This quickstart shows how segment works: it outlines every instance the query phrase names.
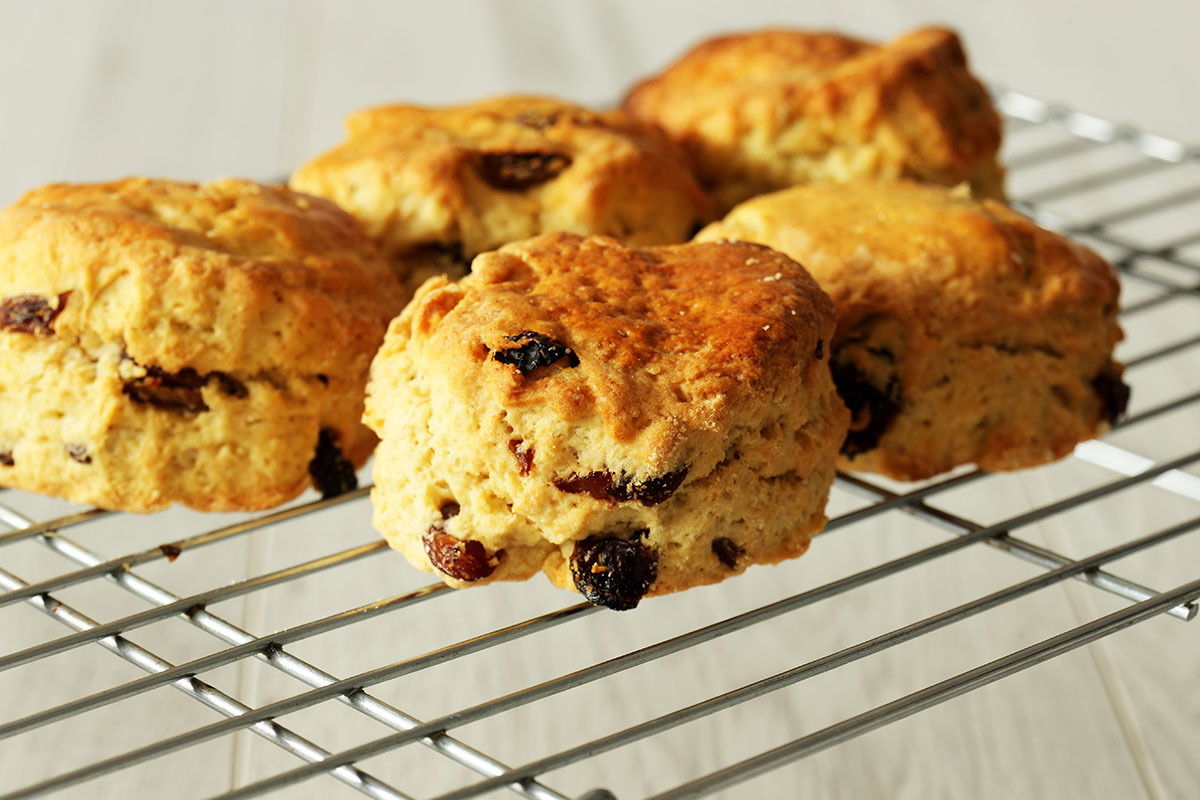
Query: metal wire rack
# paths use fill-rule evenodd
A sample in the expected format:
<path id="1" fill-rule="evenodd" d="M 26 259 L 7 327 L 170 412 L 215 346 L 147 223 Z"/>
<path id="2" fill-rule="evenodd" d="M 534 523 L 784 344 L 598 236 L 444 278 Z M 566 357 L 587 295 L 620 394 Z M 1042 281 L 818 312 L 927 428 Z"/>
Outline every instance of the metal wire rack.
<path id="1" fill-rule="evenodd" d="M 1008 164 L 1019 207 L 1048 226 L 1069 232 L 1110 255 L 1123 273 L 1127 375 L 1134 387 L 1134 412 L 1104 441 L 1087 443 L 1061 464 L 1013 477 L 966 471 L 913 487 L 848 474 L 838 477 L 829 526 L 807 558 L 711 588 L 649 602 L 631 616 L 606 613 L 534 584 L 462 592 L 426 584 L 373 600 L 415 578 L 369 531 L 366 488 L 333 500 L 304 502 L 267 514 L 220 518 L 175 510 L 144 519 L 86 509 L 0 489 L 0 624 L 0 751 L 24 740 L 24 768 L 0 774 L 3 800 L 90 789 L 110 777 L 177 772 L 177 796 L 255 797 L 325 775 L 369 797 L 396 800 L 425 796 L 454 800 L 507 790 L 534 800 L 603 800 L 621 777 L 638 747 L 683 727 L 715 743 L 709 757 L 678 770 L 663 766 L 655 800 L 707 796 L 840 744 L 1156 616 L 1192 620 L 1200 593 L 1200 559 L 1194 551 L 1200 520 L 1200 273 L 1200 154 L 1194 148 L 1009 91 L 994 92 L 1009 125 Z M 851 697 L 861 705 L 799 731 L 759 723 L 730 747 L 720 714 L 918 640 L 914 647 L 979 615 L 994 632 L 999 608 L 1047 623 L 999 652 L 977 649 L 940 679 L 886 700 Z M 883 584 L 903 574 L 926 586 L 964 576 L 957 601 L 891 627 L 887 613 L 858 640 L 814 638 L 812 653 L 797 644 L 779 649 L 784 669 L 681 703 L 668 691 L 672 670 L 704 671 L 707 646 L 723 639 L 743 642 L 719 657 L 772 665 L 765 642 L 795 633 L 796 614 L 897 591 Z M 465 743 L 483 722 L 521 714 L 550 701 L 556 706 L 516 727 L 531 753 L 500 743 L 523 762 L 513 767 Z M 625 698 L 625 725 L 596 731 L 586 723 L 588 705 L 615 693 Z M 203 771 L 180 766 L 233 756 L 237 787 L 204 788 Z M 16 635 L 11 621 L 30 607 L 72 631 Z M 83 735 L 112 740 L 112 756 L 72 763 L 72 741 Z M 840 540 L 845 575 L 812 585 L 812 567 Z M 981 497 L 1010 497 L 1011 515 L 980 521 L 972 512 Z M 603 777 L 571 794 L 550 788 L 548 775 Z M 157 690 L 168 685 L 219 714 L 191 713 Z M 118 537 L 141 545 L 123 556 L 102 555 L 94 543 Z M 131 679 L 113 670 L 101 648 L 146 673 Z M 1111 565 L 1122 559 L 1148 573 L 1149 588 Z M 939 571 L 939 565 L 984 552 L 976 567 Z M 565 718 L 577 733 L 572 744 L 552 723 Z M 1194 549 L 1172 557 L 1163 548 L 1190 542 Z M 601 772 L 570 772 L 608 757 Z M 1091 585 L 1073 594 L 1060 590 L 1070 580 Z M 1184 631 L 1160 626 L 1155 636 L 1180 638 Z M 1056 551 L 1071 545 L 1090 554 L 1075 558 Z M 114 784 L 125 797 L 138 780 Z M 400 708 L 428 709 L 426 721 Z M 649 667 L 660 676 L 633 683 Z M 989 548 L 1028 563 L 993 557 Z M 277 748 L 252 746 L 254 735 Z"/>

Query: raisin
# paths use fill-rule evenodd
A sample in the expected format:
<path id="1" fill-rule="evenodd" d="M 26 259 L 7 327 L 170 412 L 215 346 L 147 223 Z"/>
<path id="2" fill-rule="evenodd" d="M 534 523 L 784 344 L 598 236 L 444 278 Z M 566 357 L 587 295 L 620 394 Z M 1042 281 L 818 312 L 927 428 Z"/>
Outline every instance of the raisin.
<path id="1" fill-rule="evenodd" d="M 8 298 L 0 303 L 0 330 L 7 330 L 15 332 L 46 336 L 54 334 L 53 323 L 65 308 L 70 291 L 57 295 L 57 304 L 52 307 L 48 298 L 35 295 L 21 295 Z"/>
<path id="2" fill-rule="evenodd" d="M 326 374 L 316 374 L 316 378 L 322 385 L 327 386 L 329 385 L 329 378 Z"/>
<path id="3" fill-rule="evenodd" d="M 817 360 L 821 360 L 824 356 L 825 344 L 823 339 L 818 339 L 814 352 L 814 356 Z"/>
<path id="4" fill-rule="evenodd" d="M 896 363 L 896 356 L 892 351 L 884 347 L 872 346 L 866 346 L 864 349 L 872 355 L 890 364 Z"/>
<path id="5" fill-rule="evenodd" d="M 480 542 L 472 540 L 461 540 L 445 532 L 437 525 L 433 525 L 423 538 L 424 549 L 433 566 L 441 572 L 455 579 L 468 582 L 476 581 L 490 576 L 495 568 L 495 559 L 489 559 L 485 548 Z"/>
<path id="6" fill-rule="evenodd" d="M 714 554 L 721 563 L 726 567 L 730 569 L 736 569 L 739 558 L 745 554 L 745 550 L 731 539 L 726 537 L 720 537 L 713 540 L 711 544 L 711 548 Z"/>
<path id="7" fill-rule="evenodd" d="M 440 506 L 439 510 L 442 520 L 448 520 L 458 515 L 461 511 L 461 505 L 457 502 L 452 500 L 444 503 Z"/>
<path id="8" fill-rule="evenodd" d="M 318 441 L 313 459 L 309 463 L 308 470 L 314 485 L 322 494 L 322 499 L 330 499 L 355 489 L 358 485 L 354 465 L 345 458 L 338 444 L 339 434 L 334 429 L 324 428 L 319 431 Z"/>
<path id="9" fill-rule="evenodd" d="M 476 168 L 483 180 L 493 187 L 503 191 L 521 191 L 544 183 L 554 178 L 570 166 L 572 162 L 571 158 L 563 154 L 545 151 L 514 151 L 512 152 L 493 152 L 480 154 Z"/>
<path id="10" fill-rule="evenodd" d="M 542 334 L 527 330 L 512 336 L 505 336 L 506 340 L 516 343 L 525 342 L 518 347 L 494 351 L 493 358 L 498 362 L 515 366 L 522 375 L 526 375 L 539 367 L 550 365 L 565 358 L 568 367 L 574 368 L 579 366 L 579 359 L 572 349 L 561 343 Z"/>
<path id="11" fill-rule="evenodd" d="M 209 408 L 203 397 L 202 388 L 214 380 L 222 394 L 242 400 L 249 396 L 249 391 L 245 384 L 228 373 L 217 371 L 202 374 L 190 367 L 172 373 L 156 366 L 142 366 L 126 353 L 122 353 L 122 359 L 137 365 L 146 371 L 144 376 L 126 381 L 122 388 L 123 393 L 136 402 L 153 406 L 160 409 L 188 414 L 193 413 L 207 412 Z"/>
<path id="12" fill-rule="evenodd" d="M 178 559 L 182 552 L 182 549 L 176 545 L 172 544 L 164 544 L 159 547 L 160 552 L 164 555 L 168 562 L 173 562 Z"/>
<path id="13" fill-rule="evenodd" d="M 662 503 L 674 493 L 687 475 L 690 468 L 686 467 L 637 483 L 623 473 L 618 478 L 608 471 L 595 471 L 583 474 L 573 474 L 567 478 L 556 478 L 552 484 L 561 491 L 573 494 L 587 494 L 595 499 L 614 503 L 635 500 L 648 507 Z"/>
<path id="14" fill-rule="evenodd" d="M 462 242 L 433 242 L 419 245 L 408 252 L 407 257 L 432 262 L 442 271 L 449 273 L 460 271 L 466 273 L 470 272 L 471 259 L 466 255 Z"/>
<path id="15" fill-rule="evenodd" d="M 529 111 L 522 111 L 513 118 L 514 121 L 524 126 L 538 130 L 543 130 L 551 127 L 557 123 L 561 116 L 561 112 L 553 111 L 549 112 Z"/>
<path id="16" fill-rule="evenodd" d="M 571 494 L 586 494 L 598 500 L 611 502 L 617 499 L 614 495 L 614 485 L 612 473 L 601 471 L 593 471 L 582 475 L 574 474 L 567 478 L 557 478 L 553 480 L 553 485 L 561 491 Z"/>
<path id="17" fill-rule="evenodd" d="M 571 560 L 571 570 L 574 583 L 579 592 L 591 603 L 616 610 L 627 610 L 635 608 L 657 578 L 657 554 L 638 540 L 592 537 L 576 543 Z M 646 535 L 647 530 L 634 531 L 634 538 Z"/>
<path id="18" fill-rule="evenodd" d="M 77 444 L 66 444 L 66 451 L 71 459 L 81 464 L 92 464 L 92 459 L 86 446 Z"/>
<path id="19" fill-rule="evenodd" d="M 1125 415 L 1130 397 L 1131 389 L 1121 378 L 1120 369 L 1111 361 L 1091 382 L 1093 389 L 1100 400 L 1105 419 L 1111 424 L 1115 424 Z"/>
<path id="20" fill-rule="evenodd" d="M 193 369 L 188 368 L 172 373 L 155 366 L 147 366 L 145 376 L 124 382 L 122 391 L 134 401 L 166 410 L 184 413 L 194 413 L 205 412 L 209 410 L 201 391 L 206 382 L 206 378 Z"/>
<path id="21" fill-rule="evenodd" d="M 885 388 L 881 390 L 868 382 L 865 375 L 855 366 L 849 363 L 834 364 L 832 371 L 834 382 L 841 398 L 851 413 L 850 429 L 840 451 L 845 455 L 852 457 L 873 449 L 890 426 L 900 409 L 899 400 L 899 387 L 895 379 L 890 380 Z"/>
<path id="22" fill-rule="evenodd" d="M 0 466 L 10 467 L 15 466 L 15 460 L 12 452 L 10 451 L 0 450 Z"/>
<path id="23" fill-rule="evenodd" d="M 523 439 L 510 439 L 508 444 L 509 448 L 518 464 L 519 475 L 523 477 L 528 475 L 532 469 L 534 463 L 535 449 L 531 446 L 522 450 Z"/>
<path id="24" fill-rule="evenodd" d="M 631 494 L 643 505 L 648 507 L 660 504 L 673 495 L 688 474 L 689 467 L 685 467 L 632 485 Z"/>
<path id="25" fill-rule="evenodd" d="M 216 371 L 208 374 L 206 380 L 210 379 L 216 381 L 219 389 L 225 395 L 239 399 L 246 399 L 249 395 L 249 391 L 245 384 L 225 372 Z"/>

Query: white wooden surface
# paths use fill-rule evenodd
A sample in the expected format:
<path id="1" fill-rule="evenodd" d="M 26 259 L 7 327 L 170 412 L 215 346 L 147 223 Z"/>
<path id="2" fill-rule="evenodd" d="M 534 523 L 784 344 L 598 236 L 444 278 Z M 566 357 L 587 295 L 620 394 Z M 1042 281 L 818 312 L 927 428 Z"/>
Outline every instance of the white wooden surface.
<path id="1" fill-rule="evenodd" d="M 274 178 L 340 137 L 340 118 L 361 105 L 390 101 L 450 102 L 506 91 L 540 91 L 602 104 L 703 35 L 771 23 L 838 28 L 882 38 L 929 20 L 962 29 L 979 72 L 995 82 L 1194 142 L 1200 137 L 1200 74 L 1194 65 L 1200 6 L 1183 0 L 967 2 L 639 2 L 635 0 L 465 2 L 85 2 L 0 0 L 0 203 L 39 183 L 145 174 L 201 179 L 226 174 Z M 732 790 L 723 797 L 818 798 L 1187 798 L 1200 796 L 1200 629 L 1160 618 L 1106 641 Z M 520 763 L 811 659 L 1033 574 L 1032 568 L 976 547 L 832 603 L 824 603 L 627 675 L 460 731 L 462 738 L 511 763 Z M 548 776 L 548 784 L 573 791 L 605 785 L 627 800 L 732 762 L 1118 607 L 1117 601 L 1075 584 L 1050 590 L 912 644 L 648 742 Z M 658 600 L 636 615 L 602 615 L 439 671 L 383 685 L 377 693 L 416 715 L 436 716 L 903 554 L 945 536 L 899 514 L 819 539 L 809 557 L 726 584 Z M 350 674 L 567 604 L 570 599 L 537 581 L 453 597 L 293 647 L 338 676 Z M 215 719 L 216 715 L 167 688 L 0 745 L 0 792 Z M 180 594 L 369 540 L 368 512 L 363 505 L 143 570 Z M 69 797 L 201 798 L 293 766 L 294 758 L 243 733 L 66 792 Z M 258 634 L 421 585 L 426 579 L 386 553 L 341 569 L 324 580 L 300 582 L 215 609 Z M 1022 533 L 1068 554 L 1082 555 L 1197 513 L 1196 504 L 1163 493 L 1118 499 Z M 136 677 L 136 670 L 93 647 L 0 675 L 0 720 Z M 988 492 L 947 497 L 947 506 L 985 523 L 1110 477 L 1076 462 L 990 482 Z M 88 545 L 112 556 L 218 524 L 217 518 L 173 512 L 143 520 L 120 519 L 79 533 Z M 368 761 L 365 767 L 420 797 L 457 785 L 465 775 L 418 747 Z M 345 708 L 326 706 L 284 720 L 329 748 L 346 747 L 384 732 Z M 1200 418 L 1193 410 L 1151 430 L 1123 433 L 1122 444 L 1157 459 L 1178 455 L 1199 442 Z M 251 706 L 301 690 L 255 662 L 204 676 Z M 1200 545 L 1122 561 L 1133 577 L 1164 589 L 1200 575 Z M 60 635 L 59 627 L 26 607 L 0 608 L 0 653 Z M 182 661 L 217 646 L 202 634 L 171 620 L 133 636 Z M 1200 370 L 1194 358 L 1147 371 L 1136 383 L 1135 410 L 1180 393 L 1189 370 Z M 1194 306 L 1175 309 L 1130 329 L 1129 354 L 1196 329 Z M 93 616 L 107 620 L 143 608 L 116 589 L 98 584 L 62 593 Z M 30 581 L 56 573 L 63 563 L 30 544 L 0 553 L 0 564 Z M 291 797 L 352 796 L 322 778 L 280 795 Z M 23 496 L 19 502 L 45 516 L 61 505 Z"/>

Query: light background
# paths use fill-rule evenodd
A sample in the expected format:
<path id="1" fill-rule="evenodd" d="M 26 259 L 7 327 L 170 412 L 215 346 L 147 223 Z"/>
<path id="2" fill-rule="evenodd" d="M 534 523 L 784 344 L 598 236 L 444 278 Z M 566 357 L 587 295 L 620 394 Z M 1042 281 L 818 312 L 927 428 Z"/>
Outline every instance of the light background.
<path id="1" fill-rule="evenodd" d="M 199 2 L 0 0 L 0 203 L 39 183 L 145 174 L 204 180 L 221 174 L 274 179 L 339 138 L 341 117 L 359 106 L 392 101 L 449 102 L 509 91 L 547 92 L 598 104 L 613 102 L 630 81 L 656 69 L 703 36 L 773 23 L 832 28 L 883 39 L 925 22 L 947 23 L 962 31 L 976 71 L 986 80 L 1195 143 L 1200 136 L 1199 3 L 1183 0 L 840 2 L 716 2 L 597 0 Z M 1161 619 L 1108 644 L 1071 656 L 730 792 L 728 798 L 935 798 L 1194 797 L 1200 774 L 1194 750 L 1200 720 L 1198 631 Z M 463 735 L 516 762 L 725 689 L 1032 574 L 989 552 L 969 554 L 948 571 L 929 570 L 881 586 L 882 595 L 851 600 L 778 622 L 766 638 L 747 638 L 583 696 L 595 714 L 583 720 L 570 707 L 470 729 Z M 1019 605 L 965 633 L 946 633 L 857 672 L 845 670 L 768 703 L 720 718 L 716 734 L 701 727 L 561 777 L 569 788 L 609 785 L 627 799 L 715 767 L 1069 626 L 1090 611 L 1120 606 L 1075 586 L 1053 590 L 1057 603 Z M 447 694 L 480 697 L 603 657 L 777 596 L 791 583 L 812 585 L 941 538 L 902 518 L 822 544 L 809 558 L 729 584 L 660 601 L 638 624 L 598 619 L 585 640 L 557 637 L 543 650 L 513 648 L 467 665 L 455 677 L 385 687 L 384 695 L 425 714 L 444 710 Z M 10 788 L 216 717 L 166 688 L 137 702 L 57 726 L 42 736 L 0 743 L 0 789 Z M 564 604 L 569 600 L 537 582 L 454 599 L 462 620 L 407 615 L 297 648 L 341 675 Z M 86 786 L 66 797 L 202 797 L 295 764 L 256 738 L 240 735 Z M 185 558 L 154 573 L 189 591 L 329 551 L 331 537 L 356 543 L 369 533 L 361 507 L 356 513 Z M 425 579 L 398 562 L 377 558 L 323 583 L 320 596 L 301 584 L 262 599 L 223 603 L 222 612 L 259 633 L 419 584 Z M 133 677 L 135 671 L 102 653 L 61 658 L 34 669 L 0 676 L 0 720 Z M 971 499 L 965 510 L 987 521 L 1097 477 L 1066 466 L 998 482 L 995 496 Z M 1111 540 L 1074 541 L 1072 531 L 1102 529 L 1116 536 L 1172 505 L 1118 505 L 1033 533 L 1071 552 L 1091 552 Z M 163 525 L 214 524 L 177 514 L 106 526 L 90 543 L 110 556 L 164 540 Z M 293 721 L 329 746 L 351 744 L 382 730 L 333 711 Z M 59 634 L 58 629 L 19 606 L 0 615 L 0 652 Z M 241 665 L 213 677 L 250 704 L 286 693 L 257 665 Z M 432 755 L 373 760 L 368 766 L 401 783 L 440 784 L 422 771 Z M 1171 563 L 1150 560 L 1141 579 L 1164 587 L 1196 574 L 1200 556 Z M 181 659 L 213 644 L 161 626 L 144 634 Z M 76 596 L 103 617 L 133 612 L 138 604 L 80 591 Z M 325 779 L 294 790 L 289 797 L 353 796 Z"/>

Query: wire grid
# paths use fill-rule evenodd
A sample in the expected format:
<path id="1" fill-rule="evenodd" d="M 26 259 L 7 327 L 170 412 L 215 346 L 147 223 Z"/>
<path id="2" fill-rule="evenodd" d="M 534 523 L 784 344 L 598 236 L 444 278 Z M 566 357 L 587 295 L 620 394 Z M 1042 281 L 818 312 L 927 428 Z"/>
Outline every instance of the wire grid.
<path id="1" fill-rule="evenodd" d="M 708 795 L 874 730 L 1154 616 L 1192 620 L 1200 592 L 1200 573 L 1171 588 L 1144 586 L 1105 565 L 1195 533 L 1200 526 L 1200 436 L 1174 436 L 1182 455 L 1158 457 L 1123 444 L 1135 432 L 1200 408 L 1200 373 L 1193 360 L 1200 348 L 1200 235 L 1194 203 L 1200 199 L 1200 156 L 1193 148 L 1009 91 L 994 92 L 1019 152 L 1008 160 L 1019 208 L 1048 226 L 1071 233 L 1107 253 L 1120 268 L 1125 286 L 1124 325 L 1133 330 L 1141 320 L 1183 319 L 1179 338 L 1158 338 L 1126 358 L 1136 409 L 1105 441 L 1082 444 L 1071 458 L 1102 476 L 1086 488 L 1019 509 L 1004 519 L 979 521 L 951 507 L 964 490 L 988 490 L 1003 478 L 967 470 L 924 484 L 901 486 L 873 477 L 840 475 L 835 490 L 844 510 L 833 514 L 826 533 L 849 528 L 884 528 L 882 520 L 902 514 L 951 535 L 816 587 L 789 594 L 556 675 L 463 705 L 441 697 L 439 717 L 421 721 L 373 691 L 389 682 L 538 635 L 588 616 L 593 627 L 616 617 L 585 604 L 561 605 L 565 594 L 522 589 L 557 608 L 463 638 L 444 638 L 425 651 L 339 677 L 298 654 L 309 639 L 369 627 L 369 620 L 389 618 L 400 631 L 407 613 L 450 620 L 499 589 L 455 593 L 438 582 L 258 635 L 212 607 L 242 597 L 246 602 L 332 570 L 331 580 L 351 580 L 351 566 L 387 551 L 366 526 L 366 488 L 332 500 L 310 501 L 205 530 L 212 518 L 179 510 L 163 513 L 144 550 L 115 557 L 104 556 L 74 538 L 100 525 L 120 526 L 125 516 L 97 510 L 35 514 L 37 498 L 0 489 L 0 610 L 18 604 L 34 608 L 72 631 L 0 651 L 0 674 L 23 667 L 35 669 L 23 685 L 30 695 L 57 699 L 25 714 L 0 717 L 0 740 L 6 742 L 114 704 L 134 702 L 168 684 L 219 713 L 94 763 L 63 763 L 53 774 L 33 774 L 0 786 L 4 800 L 42 796 L 124 770 L 147 769 L 160 757 L 247 730 L 295 757 L 281 769 L 218 796 L 225 800 L 258 796 L 325 774 L 369 797 L 395 800 L 415 796 L 359 764 L 416 742 L 475 774 L 463 772 L 436 800 L 454 800 L 505 790 L 536 800 L 603 800 L 614 796 L 603 788 L 567 795 L 546 785 L 544 775 L 692 723 L 716 724 L 712 715 L 916 639 L 1065 581 L 1080 581 L 1123 601 L 1115 610 L 892 700 L 734 761 L 686 777 L 653 796 L 658 800 Z M 679 654 L 691 666 L 698 646 L 761 625 L 783 626 L 785 615 L 856 590 L 870 592 L 891 575 L 922 567 L 982 544 L 1041 568 L 991 592 L 783 670 L 512 767 L 472 747 L 458 736 L 464 727 Z M 164 565 L 219 543 L 229 546 L 274 533 L 277 550 L 291 527 L 307 521 L 350 531 L 365 543 L 276 568 L 252 557 L 248 576 L 224 585 L 173 592 L 144 576 L 149 569 L 180 579 Z M 1150 492 L 1184 502 L 1172 524 L 1125 534 L 1112 546 L 1078 559 L 1062 555 L 1022 531 L 1107 501 Z M 36 668 L 95 644 L 147 673 L 125 682 L 59 698 Z M 326 704 L 336 699 L 373 723 L 358 743 L 325 746 L 277 719 Z M 219 642 L 219 648 L 172 659 L 134 642 L 131 633 L 181 619 Z M 308 688 L 259 702 L 217 684 L 255 659 Z M 43 577 L 21 578 L 8 554 L 35 543 L 72 568 L 39 564 Z M 1111 208 L 1081 219 L 1071 215 L 1073 203 L 1098 191 L 1119 198 Z M 1154 368 L 1169 369 L 1183 391 L 1162 398 L 1155 393 Z M 138 604 L 130 608 L 99 592 L 110 583 Z M 128 726 L 142 726 L 146 707 L 126 717 Z M 111 621 L 91 616 L 94 607 L 113 608 Z M 1191 229 L 1178 222 L 1180 208 L 1192 217 Z M 520 644 L 527 652 L 538 647 L 535 637 Z M 666 599 L 644 604 L 641 615 Z"/>

